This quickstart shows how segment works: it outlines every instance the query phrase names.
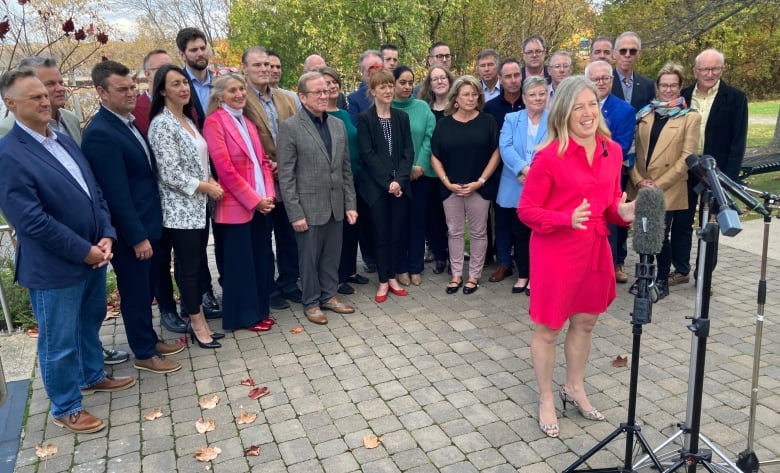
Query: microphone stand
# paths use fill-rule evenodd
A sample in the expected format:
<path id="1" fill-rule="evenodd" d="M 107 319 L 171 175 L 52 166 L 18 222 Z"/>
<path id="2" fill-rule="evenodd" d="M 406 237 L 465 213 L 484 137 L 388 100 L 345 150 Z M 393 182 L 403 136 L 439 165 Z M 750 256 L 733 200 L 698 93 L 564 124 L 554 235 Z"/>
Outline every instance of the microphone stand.
<path id="1" fill-rule="evenodd" d="M 729 472 L 740 473 L 738 467 L 732 462 L 708 439 L 700 433 L 700 426 L 707 340 L 709 333 L 709 308 L 712 274 L 715 265 L 720 227 L 709 210 L 715 202 L 711 190 L 703 190 L 700 210 L 705 227 L 697 231 L 699 242 L 699 260 L 705 263 L 698 273 L 695 310 L 693 317 L 686 317 L 692 321 L 687 327 L 692 333 L 688 396 L 685 423 L 678 424 L 679 430 L 654 450 L 656 454 L 672 443 L 680 436 L 684 436 L 683 448 L 658 456 L 664 460 L 677 458 L 667 469 L 657 468 L 665 473 L 677 471 L 683 466 L 688 473 L 694 473 L 699 464 L 708 472 Z M 649 454 L 642 457 L 634 466 L 634 470 L 648 466 L 648 459 L 657 465 L 658 459 Z M 712 462 L 713 452 L 724 461 L 726 466 Z M 710 450 L 698 448 L 700 440 L 708 446 Z"/>
<path id="2" fill-rule="evenodd" d="M 760 463 L 753 449 L 758 391 L 758 382 L 760 367 L 764 313 L 764 308 L 766 301 L 766 273 L 769 231 L 772 218 L 771 213 L 772 209 L 777 208 L 780 197 L 766 192 L 756 190 L 743 186 L 746 191 L 756 194 L 763 198 L 765 207 L 769 212 L 764 215 L 764 227 L 757 302 L 756 329 L 754 345 L 754 355 L 752 377 L 749 427 L 747 441 L 747 448 L 738 455 L 737 465 L 743 473 L 753 473 L 759 471 L 759 465 L 771 465 L 780 464 L 780 458 L 761 462 Z"/>
<path id="3" fill-rule="evenodd" d="M 577 471 L 581 472 L 622 473 L 635 472 L 631 464 L 633 459 L 634 437 L 641 445 L 647 455 L 658 470 L 662 470 L 661 464 L 641 432 L 641 427 L 635 423 L 638 379 L 642 326 L 651 322 L 652 310 L 652 304 L 658 298 L 654 283 L 656 276 L 656 265 L 650 261 L 651 255 L 640 254 L 640 262 L 636 266 L 636 274 L 639 282 L 638 291 L 634 301 L 634 309 L 632 313 L 633 338 L 632 349 L 629 393 L 628 416 L 627 422 L 621 423 L 619 427 L 562 472 L 567 473 Z M 626 441 L 624 463 L 622 467 L 576 470 L 580 466 L 624 432 L 626 433 Z"/>

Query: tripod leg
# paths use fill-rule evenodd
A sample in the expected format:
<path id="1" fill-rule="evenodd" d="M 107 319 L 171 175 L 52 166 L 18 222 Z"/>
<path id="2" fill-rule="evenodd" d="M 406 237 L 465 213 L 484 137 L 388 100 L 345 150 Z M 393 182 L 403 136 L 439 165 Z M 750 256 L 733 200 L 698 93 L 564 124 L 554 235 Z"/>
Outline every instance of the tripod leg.
<path id="1" fill-rule="evenodd" d="M 621 424 L 621 426 L 593 447 L 576 461 L 565 469 L 562 473 L 568 473 L 576 471 L 576 468 L 583 464 L 590 458 L 618 436 L 626 430 L 626 424 Z"/>
<path id="2" fill-rule="evenodd" d="M 646 455 L 650 460 L 655 467 L 659 472 L 663 470 L 663 468 L 659 460 L 640 431 L 636 431 L 636 437 L 639 442 L 646 453 Z"/>

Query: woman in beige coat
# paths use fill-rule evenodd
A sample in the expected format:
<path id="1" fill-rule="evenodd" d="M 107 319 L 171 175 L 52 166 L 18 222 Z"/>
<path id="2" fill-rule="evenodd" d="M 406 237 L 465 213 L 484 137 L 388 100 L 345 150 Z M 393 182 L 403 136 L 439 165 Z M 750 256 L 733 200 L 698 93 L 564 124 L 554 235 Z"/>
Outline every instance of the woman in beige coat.
<path id="1" fill-rule="evenodd" d="M 656 99 L 637 113 L 637 127 L 635 137 L 636 162 L 630 173 L 629 198 L 634 198 L 639 189 L 646 187 L 657 187 L 663 191 L 666 203 L 665 234 L 662 249 L 658 256 L 658 261 L 656 285 L 660 299 L 669 295 L 668 280 L 671 265 L 673 248 L 678 246 L 669 238 L 675 239 L 677 232 L 673 230 L 675 225 L 680 225 L 685 220 L 680 218 L 680 211 L 688 209 L 687 178 L 688 174 L 685 158 L 697 151 L 699 138 L 701 118 L 699 114 L 687 107 L 684 98 L 680 96 L 683 79 L 683 68 L 678 64 L 667 63 L 660 70 L 655 81 L 656 89 Z M 636 293 L 636 282 L 629 291 Z"/>

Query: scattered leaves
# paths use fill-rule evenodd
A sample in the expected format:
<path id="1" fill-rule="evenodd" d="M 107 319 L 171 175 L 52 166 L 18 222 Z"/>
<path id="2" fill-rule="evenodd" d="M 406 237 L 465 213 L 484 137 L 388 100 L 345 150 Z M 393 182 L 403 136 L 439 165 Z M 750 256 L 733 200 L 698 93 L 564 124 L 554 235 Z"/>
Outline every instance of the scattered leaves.
<path id="1" fill-rule="evenodd" d="M 242 411 L 238 419 L 237 423 L 240 425 L 245 424 L 249 424 L 253 423 L 256 419 L 258 414 L 254 413 L 248 413 L 244 411 Z"/>
<path id="2" fill-rule="evenodd" d="M 119 310 L 115 308 L 111 308 L 110 305 L 106 313 L 105 320 L 107 320 L 120 317 L 120 313 L 121 314 Z"/>
<path id="3" fill-rule="evenodd" d="M 206 395 L 200 398 L 199 403 L 200 407 L 204 409 L 213 409 L 219 402 L 219 395 L 216 393 L 212 393 L 214 394 Z"/>
<path id="4" fill-rule="evenodd" d="M 154 420 L 163 416 L 162 408 L 156 408 L 146 412 L 143 416 L 143 418 L 149 421 L 150 421 Z"/>
<path id="5" fill-rule="evenodd" d="M 202 434 L 207 432 L 214 431 L 216 427 L 215 419 L 205 419 L 201 417 L 196 421 L 195 425 L 197 432 Z"/>
<path id="6" fill-rule="evenodd" d="M 208 462 L 213 460 L 217 458 L 221 452 L 221 449 L 218 447 L 205 447 L 195 451 L 194 455 L 197 460 L 203 462 Z"/>
<path id="7" fill-rule="evenodd" d="M 249 393 L 249 397 L 254 400 L 258 399 L 269 394 L 270 392 L 268 388 L 266 387 L 256 387 L 252 389 L 251 389 Z"/>
<path id="8" fill-rule="evenodd" d="M 72 18 L 67 19 L 64 23 L 63 21 L 62 28 L 63 32 L 67 35 L 68 34 L 74 31 L 75 31 L 75 26 Z"/>
<path id="9" fill-rule="evenodd" d="M 382 442 L 381 438 L 369 433 L 364 436 L 363 440 L 363 444 L 366 449 L 373 449 L 378 447 Z"/>
<path id="10" fill-rule="evenodd" d="M 103 32 L 101 32 L 96 35 L 96 39 L 100 44 L 104 45 L 108 42 L 109 38 L 107 34 Z"/>
<path id="11" fill-rule="evenodd" d="M 35 453 L 37 457 L 45 460 L 46 459 L 54 455 L 58 452 L 58 447 L 50 443 L 44 445 L 40 444 L 35 444 Z"/>
<path id="12" fill-rule="evenodd" d="M 628 362 L 628 358 L 618 355 L 611 363 L 612 366 L 617 368 L 622 367 L 626 367 Z"/>
<path id="13" fill-rule="evenodd" d="M 26 333 L 31 338 L 38 338 L 39 333 L 39 329 L 37 327 L 33 327 L 33 328 L 28 329 Z"/>
<path id="14" fill-rule="evenodd" d="M 251 378 L 246 378 L 248 379 L 241 380 L 240 384 L 246 386 L 255 386 L 255 383 L 253 379 Z"/>
<path id="15" fill-rule="evenodd" d="M 290 330 L 290 332 L 294 334 L 298 334 L 304 331 L 302 327 L 296 327 Z"/>
<path id="16" fill-rule="evenodd" d="M 245 456 L 259 456 L 261 451 L 260 446 L 256 445 L 252 445 L 244 451 Z"/>

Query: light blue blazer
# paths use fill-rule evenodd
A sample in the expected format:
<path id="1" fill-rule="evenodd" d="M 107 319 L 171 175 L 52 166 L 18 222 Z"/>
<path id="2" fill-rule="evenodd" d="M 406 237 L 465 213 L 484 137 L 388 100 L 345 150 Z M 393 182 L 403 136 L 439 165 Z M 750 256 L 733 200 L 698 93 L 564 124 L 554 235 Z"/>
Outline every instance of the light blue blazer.
<path id="1" fill-rule="evenodd" d="M 517 178 L 523 169 L 531 163 L 526 154 L 528 148 L 536 148 L 546 137 L 547 129 L 548 111 L 544 110 L 541 117 L 536 137 L 532 143 L 527 143 L 528 123 L 528 116 L 526 110 L 506 114 L 499 138 L 499 149 L 503 164 L 498 193 L 496 201 L 499 206 L 506 208 L 517 208 L 522 191 L 522 185 Z"/>

